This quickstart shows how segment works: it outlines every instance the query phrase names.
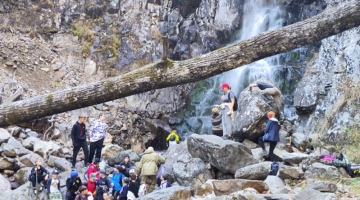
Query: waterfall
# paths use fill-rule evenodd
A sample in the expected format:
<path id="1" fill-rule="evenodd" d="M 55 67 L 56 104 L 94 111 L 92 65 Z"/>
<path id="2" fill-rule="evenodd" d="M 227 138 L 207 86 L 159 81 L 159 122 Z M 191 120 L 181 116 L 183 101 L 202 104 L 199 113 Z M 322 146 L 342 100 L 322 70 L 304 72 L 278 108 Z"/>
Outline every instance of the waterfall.
<path id="1" fill-rule="evenodd" d="M 222 92 L 220 88 L 221 83 L 225 82 L 230 84 L 232 90 L 238 97 L 240 92 L 252 82 L 260 78 L 266 78 L 274 81 L 281 90 L 285 98 L 285 110 L 284 112 L 285 118 L 290 118 L 295 115 L 295 110 L 292 106 L 292 95 L 296 81 L 295 76 L 302 76 L 301 70 L 291 66 L 292 62 L 305 58 L 307 48 L 300 48 L 290 52 L 281 54 L 264 59 L 250 64 L 198 82 L 196 86 L 191 93 L 191 102 L 184 112 L 178 116 L 184 119 L 177 128 L 181 135 L 187 136 L 193 133 L 204 134 L 211 134 L 211 125 L 210 118 L 213 105 L 221 103 L 220 98 Z M 233 43 L 250 38 L 262 32 L 274 30 L 282 27 L 290 17 L 283 7 L 275 2 L 262 0 L 253 0 L 245 2 L 244 11 L 242 26 L 233 37 Z"/>

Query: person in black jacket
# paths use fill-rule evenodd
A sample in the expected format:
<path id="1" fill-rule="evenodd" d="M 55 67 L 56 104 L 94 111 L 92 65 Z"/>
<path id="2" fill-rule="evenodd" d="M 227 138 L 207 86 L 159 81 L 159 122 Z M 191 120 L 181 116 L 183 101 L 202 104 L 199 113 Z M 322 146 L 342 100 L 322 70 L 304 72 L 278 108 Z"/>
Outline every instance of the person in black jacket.
<path id="1" fill-rule="evenodd" d="M 34 191 L 36 194 L 36 181 L 41 184 L 39 190 L 42 191 L 42 188 L 46 185 L 46 181 L 47 181 L 49 177 L 49 172 L 42 166 L 42 161 L 41 159 L 37 159 L 35 162 L 35 166 L 32 169 L 29 176 L 29 181 L 31 181 L 33 188 L 34 186 Z"/>
<path id="2" fill-rule="evenodd" d="M 265 131 L 265 135 L 263 136 L 258 139 L 258 143 L 261 147 L 263 149 L 262 152 L 263 155 L 267 155 L 267 151 L 265 149 L 264 142 L 268 142 L 270 143 L 269 156 L 271 161 L 274 161 L 274 157 L 273 152 L 276 146 L 278 141 L 280 140 L 279 137 L 279 133 L 280 127 L 279 122 L 275 117 L 275 113 L 272 111 L 271 110 L 268 114 L 268 119 L 269 119 L 266 124 Z"/>
<path id="3" fill-rule="evenodd" d="M 66 185 L 67 191 L 66 196 L 66 200 L 74 200 L 77 194 L 79 194 L 79 188 L 82 184 L 82 182 L 79 176 L 78 177 L 78 172 L 74 171 L 72 171 L 69 178 L 66 181 Z"/>
<path id="4" fill-rule="evenodd" d="M 134 169 L 130 170 L 130 174 L 129 191 L 130 191 L 134 194 L 137 199 L 139 197 L 138 194 L 141 183 L 141 182 L 140 178 L 138 178 L 136 173 Z"/>
<path id="5" fill-rule="evenodd" d="M 121 162 L 119 166 L 120 166 L 122 170 L 120 172 L 126 176 L 126 177 L 130 177 L 129 172 L 129 171 L 132 167 L 132 164 L 130 160 L 130 156 L 127 154 L 125 154 L 124 157 L 123 161 Z"/>
<path id="6" fill-rule="evenodd" d="M 73 145 L 73 153 L 72 168 L 74 169 L 75 167 L 77 155 L 80 149 L 82 148 L 84 153 L 84 161 L 85 166 L 88 166 L 88 159 L 89 151 L 87 141 L 86 132 L 85 134 L 86 128 L 84 122 L 86 121 L 86 117 L 84 114 L 80 114 L 82 115 L 79 115 L 79 119 L 73 126 L 72 131 L 71 129 L 71 134 Z"/>

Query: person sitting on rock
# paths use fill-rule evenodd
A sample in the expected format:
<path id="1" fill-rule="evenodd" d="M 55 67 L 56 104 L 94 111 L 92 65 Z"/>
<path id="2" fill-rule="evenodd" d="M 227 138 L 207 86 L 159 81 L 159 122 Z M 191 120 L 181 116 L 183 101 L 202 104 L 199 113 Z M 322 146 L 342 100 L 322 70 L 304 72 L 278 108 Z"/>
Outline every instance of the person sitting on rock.
<path id="1" fill-rule="evenodd" d="M 95 151 L 96 151 L 95 158 L 101 159 L 101 153 L 103 146 L 104 141 L 106 137 L 106 134 L 107 124 L 105 121 L 105 117 L 104 113 L 100 113 L 99 115 L 99 119 L 95 120 L 91 125 L 89 130 L 90 144 L 90 150 L 88 163 L 91 163 L 93 159 Z"/>
<path id="2" fill-rule="evenodd" d="M 258 142 L 262 149 L 262 154 L 267 155 L 267 151 L 265 149 L 264 142 L 268 142 L 270 143 L 270 147 L 269 152 L 270 161 L 274 161 L 274 156 L 273 152 L 279 139 L 279 135 L 280 125 L 278 121 L 275 117 L 275 113 L 272 111 L 270 111 L 267 115 L 269 120 L 267 121 L 265 129 L 265 135 L 259 138 L 258 141 Z"/>
<path id="3" fill-rule="evenodd" d="M 75 200 L 92 200 L 94 199 L 92 193 L 91 195 L 91 191 L 90 193 L 85 186 L 80 186 L 79 189 L 79 194 L 77 194 Z"/>
<path id="4" fill-rule="evenodd" d="M 124 157 L 123 161 L 121 162 L 119 166 L 121 167 L 120 170 L 120 172 L 126 176 L 127 177 L 131 176 L 129 174 L 129 170 L 132 168 L 132 164 L 130 160 L 130 156 L 127 154 L 125 154 Z"/>
<path id="5" fill-rule="evenodd" d="M 66 197 L 67 200 L 71 200 L 75 199 L 76 195 L 79 194 L 79 189 L 81 185 L 82 187 L 82 182 L 79 176 L 78 177 L 78 172 L 74 171 L 73 171 L 70 173 L 70 177 L 66 180 L 66 186 L 67 190 Z"/>
<path id="6" fill-rule="evenodd" d="M 151 192 L 149 190 L 149 189 L 153 181 L 149 178 L 146 178 L 145 182 L 140 186 L 138 196 L 141 197 L 146 195 Z"/>
<path id="7" fill-rule="evenodd" d="M 162 174 L 160 178 L 161 180 L 160 189 L 171 187 L 171 185 L 170 181 L 167 180 L 167 176 L 168 175 L 164 174 L 163 175 Z"/>
<path id="8" fill-rule="evenodd" d="M 31 182 L 34 189 L 34 193 L 36 194 L 37 192 L 36 188 L 36 184 L 40 184 L 40 186 L 39 190 L 42 191 L 43 188 L 47 181 L 49 177 L 49 173 L 42 165 L 42 160 L 40 159 L 36 159 L 35 164 L 30 173 L 29 178 L 30 182 Z"/>
<path id="9" fill-rule="evenodd" d="M 59 181 L 58 176 L 59 172 L 56 170 L 55 169 L 52 173 L 52 178 L 50 178 L 47 182 L 47 191 L 50 200 L 62 200 L 62 196 L 60 188 L 60 179 Z"/>
<path id="10" fill-rule="evenodd" d="M 88 155 L 89 153 L 88 146 L 86 138 L 86 127 L 84 122 L 86 121 L 86 116 L 85 114 L 81 114 L 80 116 L 79 114 L 79 119 L 73 126 L 71 131 L 71 135 L 73 146 L 73 152 L 72 169 L 75 169 L 76 160 L 78 153 L 82 147 L 84 154 L 84 161 L 85 166 L 88 166 Z"/>
<path id="11" fill-rule="evenodd" d="M 232 135 L 232 122 L 231 118 L 233 117 L 234 112 L 233 110 L 235 102 L 235 96 L 233 92 L 231 92 L 231 88 L 228 83 L 224 83 L 221 85 L 221 89 L 222 89 L 224 93 L 221 97 L 222 103 L 219 107 L 222 109 L 222 120 L 223 134 L 223 138 L 226 139 L 231 139 Z"/>
<path id="12" fill-rule="evenodd" d="M 107 177 L 106 172 L 104 169 L 101 169 L 100 172 L 100 178 L 97 182 L 97 187 L 98 189 L 96 195 L 96 199 L 99 200 L 104 200 L 103 198 L 103 194 L 105 193 L 112 194 L 112 190 L 113 190 L 110 179 Z"/>
<path id="13" fill-rule="evenodd" d="M 268 94 L 272 96 L 275 102 L 280 113 L 280 121 L 283 121 L 284 117 L 283 108 L 281 101 L 281 91 L 279 90 L 274 86 L 270 84 L 264 82 L 258 81 L 258 82 L 250 84 L 249 87 L 249 91 L 253 91 L 252 90 L 253 87 L 257 87 L 261 90 L 261 94 Z"/>
<path id="14" fill-rule="evenodd" d="M 172 131 L 167 137 L 166 140 L 169 144 L 169 146 L 171 146 L 179 143 L 180 141 L 179 137 L 176 130 L 175 129 L 173 130 Z"/>
<path id="15" fill-rule="evenodd" d="M 130 196 L 131 196 L 132 200 L 133 199 L 140 197 L 138 196 L 140 185 L 140 179 L 138 178 L 137 177 L 136 173 L 131 173 L 130 175 L 129 190 L 128 194 L 128 198 L 130 198 Z M 130 195 L 129 196 L 130 191 L 133 195 L 133 196 Z"/>
<path id="16" fill-rule="evenodd" d="M 99 179 L 99 175 L 100 167 L 99 169 L 100 160 L 99 158 L 95 158 L 93 162 L 89 165 L 87 172 L 87 177 L 89 178 L 91 174 L 95 174 L 96 175 L 96 179 Z"/>
<path id="17" fill-rule="evenodd" d="M 97 179 L 96 174 L 92 173 L 94 174 L 91 174 L 87 183 L 87 189 L 94 197 L 96 193 L 96 183 Z"/>
<path id="18" fill-rule="evenodd" d="M 122 167 L 120 166 L 116 166 L 114 170 L 115 172 L 112 177 L 111 182 L 112 182 L 113 190 L 112 195 L 115 197 L 119 196 L 118 195 L 122 189 L 123 185 L 122 184 L 122 180 L 126 177 L 121 173 Z"/>
<path id="19" fill-rule="evenodd" d="M 211 122 L 212 124 L 212 134 L 217 136 L 222 137 L 223 135 L 222 120 L 222 116 L 219 112 L 219 111 L 218 107 L 214 107 L 212 110 Z"/>
<path id="20" fill-rule="evenodd" d="M 119 194 L 118 196 L 114 196 L 119 200 L 128 200 L 127 195 L 128 195 L 129 185 L 128 187 L 129 182 L 129 178 L 125 177 L 122 181 L 122 185 L 123 185 L 122 189 Z"/>
<path id="21" fill-rule="evenodd" d="M 148 177 L 151 181 L 151 183 L 149 188 L 149 192 L 152 192 L 154 189 L 156 182 L 156 176 L 158 169 L 158 163 L 164 164 L 165 163 L 165 159 L 154 151 L 153 147 L 149 147 L 145 152 L 140 161 L 140 163 L 138 166 L 138 171 L 137 173 L 142 175 L 142 183 L 145 183 L 145 181 Z"/>

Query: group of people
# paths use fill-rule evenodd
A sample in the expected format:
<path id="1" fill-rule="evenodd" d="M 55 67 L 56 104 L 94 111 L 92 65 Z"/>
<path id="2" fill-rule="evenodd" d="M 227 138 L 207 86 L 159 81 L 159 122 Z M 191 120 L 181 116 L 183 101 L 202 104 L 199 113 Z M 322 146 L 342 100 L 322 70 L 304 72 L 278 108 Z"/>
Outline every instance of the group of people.
<path id="1" fill-rule="evenodd" d="M 212 111 L 211 121 L 212 125 L 212 134 L 216 135 L 225 139 L 232 139 L 233 134 L 232 125 L 232 120 L 234 113 L 234 107 L 237 107 L 235 94 L 231 91 L 231 87 L 226 83 L 224 83 L 220 86 L 224 93 L 221 97 L 222 104 L 218 105 L 215 105 Z M 270 160 L 274 162 L 274 157 L 273 152 L 277 143 L 279 140 L 279 136 L 280 124 L 279 120 L 275 117 L 275 113 L 271 111 L 267 113 L 268 120 L 264 131 L 264 135 L 258 139 L 258 143 L 261 147 L 263 149 L 262 154 L 265 155 L 269 155 Z M 283 106 L 281 102 L 281 92 L 274 86 L 270 84 L 263 82 L 259 81 L 249 85 L 249 91 L 251 92 L 253 87 L 257 87 L 261 90 L 261 94 L 268 94 L 272 96 L 278 109 L 280 113 L 280 120 L 282 121 L 284 118 L 283 110 Z M 269 154 L 266 150 L 265 147 L 264 142 L 270 142 Z"/>

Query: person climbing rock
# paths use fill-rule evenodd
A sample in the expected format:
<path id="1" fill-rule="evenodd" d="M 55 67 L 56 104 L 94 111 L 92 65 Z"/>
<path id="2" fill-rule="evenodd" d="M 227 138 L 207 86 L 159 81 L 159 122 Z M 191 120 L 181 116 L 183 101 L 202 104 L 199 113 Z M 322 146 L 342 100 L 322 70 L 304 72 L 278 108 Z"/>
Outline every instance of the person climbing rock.
<path id="1" fill-rule="evenodd" d="M 66 200 L 71 200 L 75 199 L 76 195 L 80 194 L 79 193 L 79 187 L 82 186 L 82 182 L 79 176 L 78 177 L 78 172 L 74 171 L 72 171 L 69 178 L 67 178 L 66 183 L 67 192 L 66 195 Z"/>
<path id="2" fill-rule="evenodd" d="M 149 193 L 153 191 L 156 183 L 156 176 L 158 169 L 158 163 L 164 164 L 165 163 L 165 159 L 154 151 L 153 147 L 149 147 L 145 152 L 141 159 L 137 169 L 138 171 L 137 173 L 142 175 L 142 184 L 144 184 L 146 179 L 150 179 L 151 183 L 149 187 Z"/>
<path id="3" fill-rule="evenodd" d="M 167 137 L 166 140 L 169 144 L 169 147 L 174 145 L 180 142 L 180 140 L 176 130 L 175 129 L 173 130 L 172 131 Z"/>
<path id="4" fill-rule="evenodd" d="M 268 94 L 272 96 L 275 102 L 280 113 L 280 121 L 283 121 L 284 117 L 283 104 L 282 106 L 281 99 L 281 91 L 279 90 L 274 86 L 270 84 L 264 82 L 258 81 L 258 82 L 250 84 L 249 87 L 249 92 L 250 90 L 251 92 L 253 87 L 257 87 L 261 90 L 261 94 Z"/>
<path id="5" fill-rule="evenodd" d="M 36 194 L 37 192 L 36 188 L 36 184 L 40 184 L 39 190 L 42 191 L 43 188 L 46 184 L 47 179 L 48 181 L 49 175 L 49 171 L 46 170 L 42 165 L 42 161 L 41 159 L 37 159 L 35 162 L 35 166 L 32 169 L 29 176 L 29 181 L 31 182 L 34 189 L 34 193 Z"/>
<path id="6" fill-rule="evenodd" d="M 56 170 L 55 169 L 52 173 L 52 178 L 49 179 L 47 183 L 47 191 L 50 200 L 62 200 L 62 196 L 60 188 L 60 180 L 58 178 L 59 172 Z"/>
<path id="7" fill-rule="evenodd" d="M 125 154 L 124 157 L 123 161 L 119 164 L 120 168 L 119 168 L 121 173 L 127 177 L 130 177 L 129 172 L 132 167 L 132 164 L 130 160 L 130 156 L 127 154 Z"/>
<path id="8" fill-rule="evenodd" d="M 75 168 L 76 160 L 79 150 L 82 148 L 84 153 L 84 161 L 85 166 L 88 166 L 88 157 L 89 153 L 88 146 L 86 138 L 86 127 L 84 122 L 86 121 L 86 116 L 85 114 L 81 114 L 79 115 L 79 119 L 73 126 L 71 132 L 71 136 L 73 144 L 73 152 L 72 169 L 74 169 Z"/>
<path id="9" fill-rule="evenodd" d="M 258 142 L 262 149 L 262 153 L 263 155 L 267 155 L 268 154 L 266 150 L 265 149 L 264 142 L 270 142 L 270 146 L 269 153 L 270 161 L 274 161 L 274 157 L 273 152 L 279 140 L 279 134 L 280 126 L 279 122 L 275 117 L 275 113 L 272 111 L 271 111 L 267 114 L 268 120 L 266 124 L 264 137 L 263 136 L 258 139 Z"/>
<path id="10" fill-rule="evenodd" d="M 217 106 L 212 109 L 211 124 L 212 122 L 212 134 L 217 136 L 222 137 L 223 135 L 222 119 L 222 115 L 219 112 L 219 110 Z"/>
<path id="11" fill-rule="evenodd" d="M 221 97 L 222 103 L 219 107 L 222 109 L 222 120 L 223 134 L 223 138 L 226 139 L 231 139 L 232 135 L 232 127 L 231 123 L 234 112 L 233 107 L 234 109 L 235 101 L 235 96 L 233 92 L 231 92 L 231 88 L 228 83 L 224 83 L 221 85 L 221 89 L 222 89 L 224 93 Z"/>
<path id="12" fill-rule="evenodd" d="M 91 163 L 94 157 L 94 153 L 95 154 L 95 158 L 101 159 L 101 152 L 103 147 L 103 143 L 106 137 L 106 134 L 107 124 L 105 121 L 105 117 L 104 113 L 100 113 L 99 116 L 99 118 L 92 123 L 89 130 L 90 144 L 90 151 L 88 161 L 88 163 Z M 95 153 L 96 150 L 96 155 Z"/>
<path id="13" fill-rule="evenodd" d="M 95 158 L 94 160 L 89 166 L 86 172 L 86 174 L 87 178 L 84 179 L 88 180 L 91 174 L 95 174 L 97 179 L 99 179 L 99 175 L 100 167 L 99 169 L 100 160 L 99 158 Z"/>

